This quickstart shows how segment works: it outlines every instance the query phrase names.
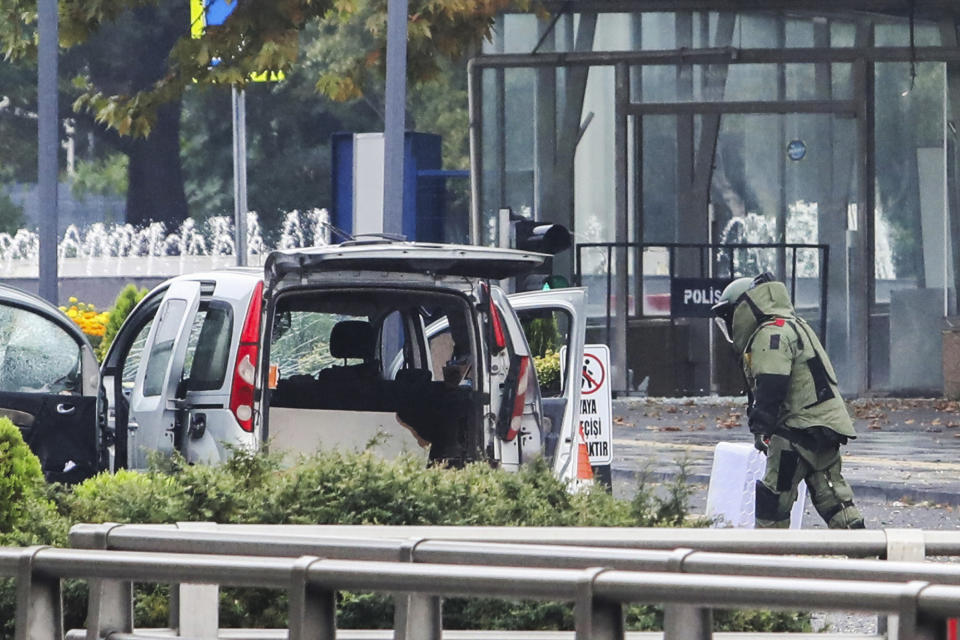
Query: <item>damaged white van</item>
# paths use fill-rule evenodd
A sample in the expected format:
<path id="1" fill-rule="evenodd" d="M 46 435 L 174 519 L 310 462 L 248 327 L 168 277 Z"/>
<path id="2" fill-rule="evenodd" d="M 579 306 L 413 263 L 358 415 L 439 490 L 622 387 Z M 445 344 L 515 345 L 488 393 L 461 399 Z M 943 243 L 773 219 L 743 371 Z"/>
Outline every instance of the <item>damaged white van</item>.
<path id="1" fill-rule="evenodd" d="M 389 457 L 405 450 L 440 464 L 457 465 L 478 460 L 511 469 L 536 456 L 547 456 L 559 478 L 576 479 L 578 379 L 561 381 L 551 398 L 542 398 L 533 359 L 520 318 L 496 282 L 529 272 L 545 260 L 542 254 L 484 247 L 411 243 L 376 239 L 353 241 L 333 246 L 274 252 L 267 257 L 264 270 L 236 269 L 177 277 L 150 293 L 128 318 L 105 360 L 103 378 L 109 399 L 116 467 L 143 468 L 149 451 L 180 451 L 189 462 L 208 463 L 224 459 L 230 446 L 267 447 L 292 455 L 330 448 L 373 449 Z M 567 346 L 564 371 L 579 371 L 585 328 L 585 291 L 571 288 L 521 294 L 523 312 L 552 321 L 558 346 Z"/>

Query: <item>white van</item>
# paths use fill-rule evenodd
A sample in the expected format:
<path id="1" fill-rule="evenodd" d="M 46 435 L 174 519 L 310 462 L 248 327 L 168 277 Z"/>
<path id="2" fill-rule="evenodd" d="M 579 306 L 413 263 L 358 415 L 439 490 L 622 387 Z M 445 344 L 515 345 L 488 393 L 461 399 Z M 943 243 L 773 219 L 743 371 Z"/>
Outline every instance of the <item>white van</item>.
<path id="1" fill-rule="evenodd" d="M 229 447 L 258 448 L 265 445 L 291 456 L 324 448 L 373 449 L 389 457 L 405 450 L 437 463 L 457 465 L 480 459 L 510 469 L 535 456 L 546 455 L 559 478 L 577 479 L 575 411 L 579 402 L 579 384 L 562 381 L 543 399 L 521 318 L 496 282 L 528 272 L 543 262 L 543 254 L 493 248 L 374 240 L 271 253 L 263 270 L 238 268 L 174 278 L 151 292 L 126 320 L 103 364 L 103 380 L 110 403 L 109 421 L 115 440 L 115 467 L 143 468 L 151 451 L 180 451 L 189 462 L 217 462 L 229 455 Z M 567 346 L 564 371 L 579 371 L 585 328 L 585 290 L 572 288 L 517 295 L 523 313 L 550 327 L 557 348 Z"/>

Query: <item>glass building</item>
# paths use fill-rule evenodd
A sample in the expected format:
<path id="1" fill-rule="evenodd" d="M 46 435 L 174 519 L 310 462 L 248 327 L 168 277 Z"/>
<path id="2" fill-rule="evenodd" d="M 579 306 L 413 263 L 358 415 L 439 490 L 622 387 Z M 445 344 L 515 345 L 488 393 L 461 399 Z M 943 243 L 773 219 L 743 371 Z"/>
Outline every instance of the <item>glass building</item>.
<path id="1" fill-rule="evenodd" d="M 589 340 L 612 346 L 614 390 L 646 389 L 652 395 L 735 392 L 741 383 L 736 364 L 705 318 L 671 316 L 670 285 L 679 278 L 730 278 L 770 271 L 788 284 L 799 312 L 821 333 L 846 394 L 942 391 L 942 332 L 957 312 L 955 285 L 960 267 L 960 187 L 957 121 L 960 108 L 960 3 L 949 0 L 788 1 L 784 0 L 546 0 L 544 15 L 506 13 L 498 18 L 493 39 L 470 65 L 474 191 L 472 218 L 474 242 L 495 243 L 502 209 L 570 226 L 578 248 L 555 258 L 554 270 L 579 278 L 590 294 Z"/>

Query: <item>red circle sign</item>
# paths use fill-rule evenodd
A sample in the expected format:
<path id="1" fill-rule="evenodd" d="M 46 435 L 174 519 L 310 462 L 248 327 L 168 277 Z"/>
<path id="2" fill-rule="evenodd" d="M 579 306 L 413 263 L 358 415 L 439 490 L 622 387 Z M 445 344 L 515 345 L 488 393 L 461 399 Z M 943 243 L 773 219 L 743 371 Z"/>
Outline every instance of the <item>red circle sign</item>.
<path id="1" fill-rule="evenodd" d="M 582 371 L 581 386 L 581 395 L 588 395 L 597 391 L 604 384 L 606 373 L 602 361 L 596 356 L 589 353 L 585 353 Z"/>

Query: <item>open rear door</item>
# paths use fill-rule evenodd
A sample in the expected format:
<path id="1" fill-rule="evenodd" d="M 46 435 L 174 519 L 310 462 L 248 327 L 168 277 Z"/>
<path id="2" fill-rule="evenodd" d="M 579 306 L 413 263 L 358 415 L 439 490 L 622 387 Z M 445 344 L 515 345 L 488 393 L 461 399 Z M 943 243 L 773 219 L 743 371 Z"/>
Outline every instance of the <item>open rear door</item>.
<path id="1" fill-rule="evenodd" d="M 132 420 L 128 441 L 128 459 L 132 468 L 145 468 L 149 452 L 154 451 L 170 454 L 174 450 L 176 417 L 176 390 L 183 372 L 189 336 L 200 301 L 200 283 L 196 281 L 173 282 L 164 296 L 149 332 L 143 350 L 144 356 L 139 363 L 130 402 L 130 410 L 137 426 L 133 427 Z"/>
<path id="2" fill-rule="evenodd" d="M 586 321 L 586 290 L 581 288 L 563 288 L 550 290 L 510 294 L 509 300 L 522 325 L 535 362 L 547 363 L 538 373 L 544 415 L 550 423 L 544 427 L 544 448 L 557 477 L 572 482 L 577 479 L 577 449 L 578 443 L 576 418 L 579 414 L 581 365 L 583 361 Z M 562 352 L 566 360 L 561 366 L 559 359 Z M 556 368 L 549 365 L 555 361 Z"/>

